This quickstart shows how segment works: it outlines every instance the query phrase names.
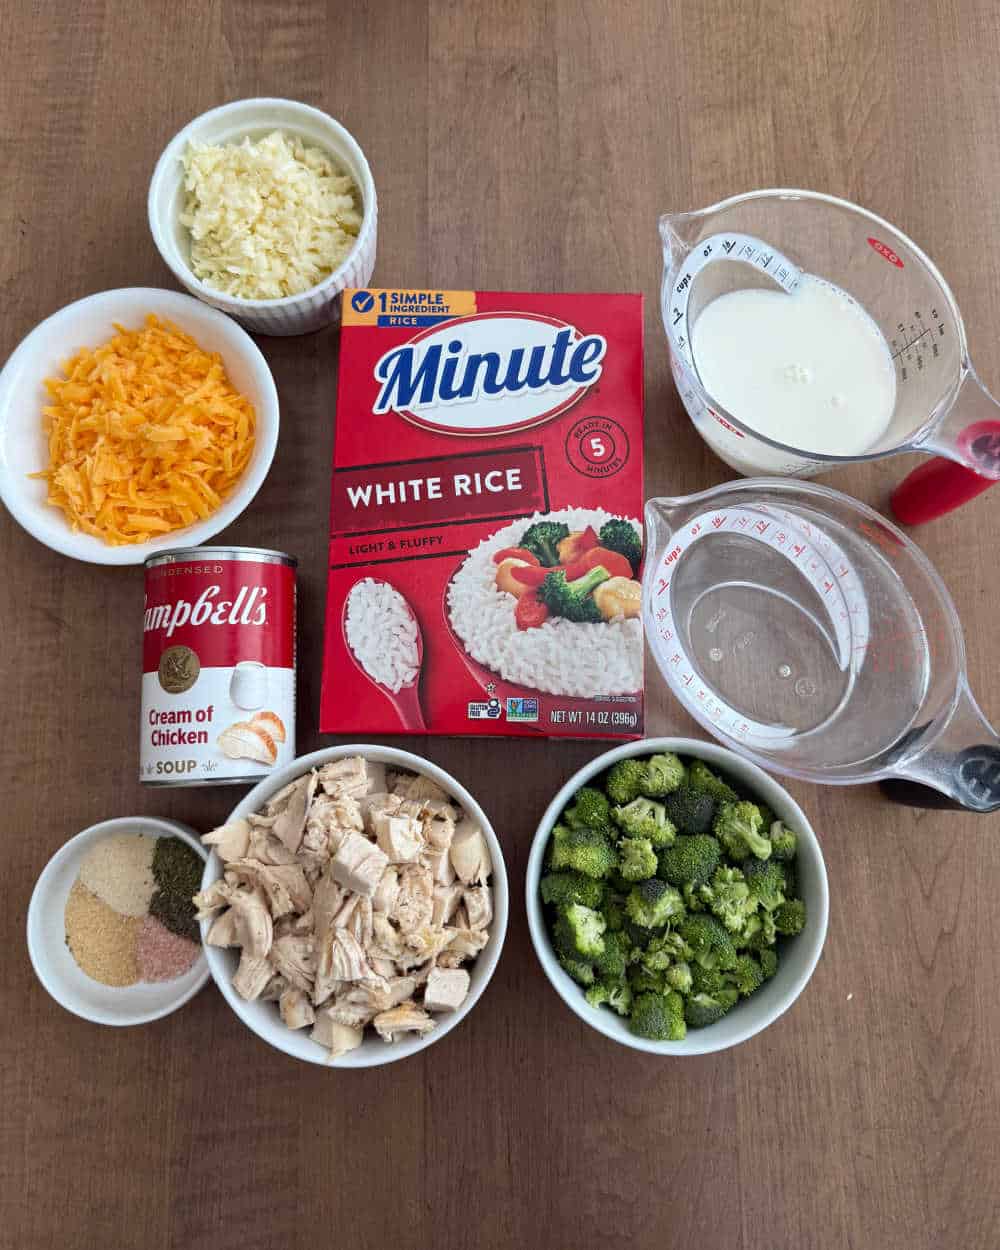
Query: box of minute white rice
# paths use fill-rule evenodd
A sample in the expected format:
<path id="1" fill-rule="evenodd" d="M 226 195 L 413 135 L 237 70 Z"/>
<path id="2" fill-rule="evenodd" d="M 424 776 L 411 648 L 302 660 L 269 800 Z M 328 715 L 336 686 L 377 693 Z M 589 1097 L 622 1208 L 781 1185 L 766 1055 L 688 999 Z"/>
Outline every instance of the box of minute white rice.
<path id="1" fill-rule="evenodd" d="M 345 291 L 337 400 L 320 732 L 330 733 L 411 733 L 630 738 L 643 730 L 643 647 L 641 614 L 643 393 L 643 296 L 367 289 Z"/>

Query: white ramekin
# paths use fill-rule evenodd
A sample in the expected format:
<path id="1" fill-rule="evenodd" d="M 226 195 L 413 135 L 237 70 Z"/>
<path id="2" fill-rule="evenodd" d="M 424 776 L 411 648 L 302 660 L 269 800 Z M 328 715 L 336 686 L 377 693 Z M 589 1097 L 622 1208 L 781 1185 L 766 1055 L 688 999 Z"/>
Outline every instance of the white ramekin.
<path id="1" fill-rule="evenodd" d="M 235 806 L 228 819 L 232 821 L 259 811 L 272 796 L 296 777 L 333 760 L 357 754 L 397 769 L 414 771 L 435 781 L 480 825 L 489 848 L 493 870 L 490 882 L 493 896 L 493 915 L 488 942 L 475 960 L 467 965 L 471 982 L 468 996 L 456 1011 L 436 1017 L 436 1028 L 422 1036 L 410 1035 L 388 1044 L 369 1028 L 360 1046 L 331 1061 L 325 1048 L 309 1039 L 309 1029 L 291 1030 L 281 1021 L 275 1002 L 245 1001 L 231 985 L 239 963 L 238 949 L 204 946 L 209 969 L 224 998 L 245 1025 L 267 1043 L 286 1054 L 308 1062 L 340 1068 L 361 1068 L 383 1065 L 415 1054 L 440 1041 L 467 1017 L 487 987 L 498 962 L 506 934 L 509 902 L 508 883 L 502 847 L 487 817 L 472 795 L 451 775 L 424 758 L 395 748 L 369 744 L 350 744 L 319 750 L 290 762 L 259 783 Z M 202 884 L 203 890 L 223 874 L 222 862 L 213 850 L 209 856 Z M 205 938 L 211 921 L 202 921 L 202 933 Z"/>
<path id="2" fill-rule="evenodd" d="M 206 853 L 193 829 L 176 821 L 146 817 L 123 817 L 100 822 L 75 835 L 54 854 L 39 877 L 30 900 L 27 918 L 27 942 L 29 955 L 39 981 L 57 1003 L 74 1014 L 97 1024 L 120 1026 L 144 1024 L 168 1015 L 189 1001 L 206 983 L 210 974 L 203 951 L 189 970 L 176 979 L 156 983 L 142 982 L 122 987 L 106 986 L 92 979 L 78 967 L 66 943 L 64 914 L 67 900 L 84 857 L 96 843 L 114 834 L 133 833 L 154 837 L 176 837 L 187 843 L 204 860 Z"/>
<path id="3" fill-rule="evenodd" d="M 174 136 L 161 155 L 151 178 L 148 200 L 149 224 L 156 246 L 178 281 L 194 296 L 233 316 L 254 333 L 283 336 L 303 334 L 340 320 L 341 292 L 346 288 L 368 286 L 375 263 L 377 230 L 377 199 L 371 172 L 360 146 L 343 126 L 320 110 L 298 102 L 274 97 L 239 100 L 202 113 Z M 318 285 L 298 295 L 268 300 L 241 299 L 218 292 L 196 278 L 189 266 L 189 238 L 180 220 L 184 197 L 182 157 L 189 140 L 207 143 L 233 143 L 247 136 L 257 139 L 279 129 L 327 152 L 350 173 L 360 191 L 363 204 L 363 221 L 357 240 L 343 263 Z"/>
<path id="4" fill-rule="evenodd" d="M 740 1044 L 774 1023 L 800 995 L 816 967 L 826 938 L 829 904 L 827 875 L 819 842 L 807 818 L 790 794 L 764 771 L 732 751 L 710 742 L 680 738 L 654 738 L 625 744 L 600 755 L 572 776 L 554 797 L 539 824 L 529 855 L 526 877 L 526 902 L 531 940 L 547 978 L 568 1007 L 588 1025 L 624 1046 L 654 1054 L 673 1056 L 706 1054 Z M 689 1030 L 684 1041 L 653 1041 L 630 1033 L 627 1019 L 604 1007 L 594 1008 L 587 1003 L 583 989 L 561 967 L 553 949 L 538 890 L 552 829 L 577 790 L 621 759 L 666 751 L 699 759 L 733 779 L 764 802 L 799 836 L 796 863 L 798 890 L 807 907 L 807 925 L 801 934 L 783 944 L 777 973 L 750 997 L 742 1000 L 720 1020 L 709 1027 Z"/>

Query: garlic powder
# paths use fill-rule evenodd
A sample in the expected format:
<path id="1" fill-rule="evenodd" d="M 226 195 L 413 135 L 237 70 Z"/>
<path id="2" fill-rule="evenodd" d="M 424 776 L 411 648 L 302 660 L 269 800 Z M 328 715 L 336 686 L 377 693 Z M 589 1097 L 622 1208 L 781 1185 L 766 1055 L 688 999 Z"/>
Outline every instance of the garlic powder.
<path id="1" fill-rule="evenodd" d="M 190 265 L 194 275 L 214 289 L 237 298 L 270 299 L 299 294 L 318 284 L 346 258 L 361 227 L 360 196 L 352 177 L 338 168 L 325 153 L 277 130 L 261 140 L 222 145 L 190 143 L 184 155 L 186 202 L 179 221 L 191 232 Z"/>

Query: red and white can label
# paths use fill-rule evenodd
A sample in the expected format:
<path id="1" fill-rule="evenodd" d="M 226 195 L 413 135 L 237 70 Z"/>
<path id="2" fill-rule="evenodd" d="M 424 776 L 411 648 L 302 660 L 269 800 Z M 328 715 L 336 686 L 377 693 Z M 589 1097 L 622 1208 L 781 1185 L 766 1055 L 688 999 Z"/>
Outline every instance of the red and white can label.
<path id="1" fill-rule="evenodd" d="M 265 561 L 231 552 L 191 551 L 191 559 L 156 557 L 146 566 L 140 752 L 140 781 L 151 784 L 189 784 L 255 781 L 295 757 L 295 571 L 292 563 L 277 556 Z"/>

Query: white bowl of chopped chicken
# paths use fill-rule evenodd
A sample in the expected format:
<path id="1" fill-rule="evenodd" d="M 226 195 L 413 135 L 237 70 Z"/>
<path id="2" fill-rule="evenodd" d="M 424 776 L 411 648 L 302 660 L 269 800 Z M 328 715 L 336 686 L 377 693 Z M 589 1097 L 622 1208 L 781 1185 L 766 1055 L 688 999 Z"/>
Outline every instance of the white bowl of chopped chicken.
<path id="1" fill-rule="evenodd" d="M 367 286 L 374 268 L 377 236 L 377 200 L 372 174 L 360 146 L 342 125 L 318 109 L 284 98 L 243 99 L 213 109 L 192 120 L 170 141 L 156 165 L 148 195 L 149 224 L 157 248 L 178 281 L 192 294 L 240 320 L 249 330 L 270 336 L 307 333 L 339 320 L 343 289 Z"/>
<path id="2" fill-rule="evenodd" d="M 480 806 L 458 782 L 440 768 L 408 752 L 374 745 L 350 745 L 318 751 L 296 760 L 254 788 L 234 810 L 226 824 L 202 838 L 212 850 L 197 901 L 206 957 L 215 982 L 240 1018 L 265 1041 L 296 1058 L 343 1067 L 372 1067 L 412 1055 L 447 1034 L 472 1009 L 491 978 L 506 935 L 509 890 L 500 844 Z"/>

